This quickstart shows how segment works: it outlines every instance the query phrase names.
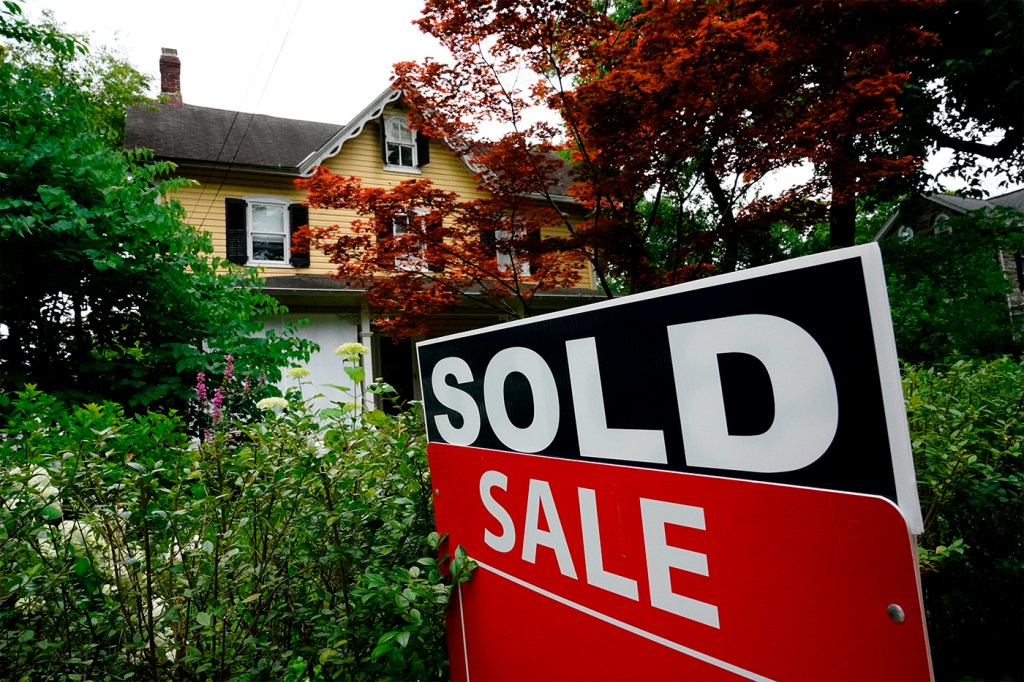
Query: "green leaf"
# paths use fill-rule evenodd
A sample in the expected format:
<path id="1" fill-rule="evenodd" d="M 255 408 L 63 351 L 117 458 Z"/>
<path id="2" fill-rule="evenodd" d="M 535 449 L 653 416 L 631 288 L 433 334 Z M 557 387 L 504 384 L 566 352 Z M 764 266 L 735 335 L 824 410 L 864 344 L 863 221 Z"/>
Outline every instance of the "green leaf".
<path id="1" fill-rule="evenodd" d="M 343 368 L 345 372 L 353 382 L 355 384 L 359 384 L 365 379 L 365 371 L 360 367 L 355 367 L 347 366 Z"/>
<path id="2" fill-rule="evenodd" d="M 204 612 L 198 612 L 196 615 L 196 621 L 201 625 L 205 627 L 210 625 L 211 621 L 211 617 L 208 613 Z"/>

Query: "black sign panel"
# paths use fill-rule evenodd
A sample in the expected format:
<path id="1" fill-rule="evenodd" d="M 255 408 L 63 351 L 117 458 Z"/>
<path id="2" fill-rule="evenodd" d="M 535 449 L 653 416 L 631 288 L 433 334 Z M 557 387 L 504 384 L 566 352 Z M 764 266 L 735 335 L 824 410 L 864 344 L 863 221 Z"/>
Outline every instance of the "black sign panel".
<path id="1" fill-rule="evenodd" d="M 648 467 L 885 496 L 901 505 L 913 528 L 919 515 L 887 302 L 877 248 L 873 244 L 774 265 L 419 344 L 418 349 L 429 441 L 500 450 Z"/>

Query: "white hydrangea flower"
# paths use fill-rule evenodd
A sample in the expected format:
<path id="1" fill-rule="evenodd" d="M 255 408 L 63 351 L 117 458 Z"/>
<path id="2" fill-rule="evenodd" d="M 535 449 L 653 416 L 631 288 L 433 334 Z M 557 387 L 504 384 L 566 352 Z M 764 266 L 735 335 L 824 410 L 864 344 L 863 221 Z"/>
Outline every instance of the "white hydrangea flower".
<path id="1" fill-rule="evenodd" d="M 341 345 L 335 349 L 334 353 L 337 355 L 342 356 L 347 360 L 356 360 L 361 356 L 369 352 L 370 349 L 366 346 L 360 343 L 349 342 Z"/>
<path id="2" fill-rule="evenodd" d="M 310 376 L 311 372 L 307 369 L 303 367 L 293 367 L 286 372 L 286 376 L 292 378 L 301 379 Z"/>
<path id="3" fill-rule="evenodd" d="M 272 411 L 276 414 L 278 414 L 288 406 L 288 401 L 281 397 L 268 397 L 257 402 L 257 408 L 261 410 Z"/>

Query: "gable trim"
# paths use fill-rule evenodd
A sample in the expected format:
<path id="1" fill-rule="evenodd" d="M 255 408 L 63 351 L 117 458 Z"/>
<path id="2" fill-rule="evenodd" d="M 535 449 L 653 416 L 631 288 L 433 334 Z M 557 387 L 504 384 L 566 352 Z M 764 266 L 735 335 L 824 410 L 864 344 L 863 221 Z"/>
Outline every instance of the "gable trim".
<path id="1" fill-rule="evenodd" d="M 299 177 L 309 177 L 313 174 L 314 168 L 322 164 L 325 159 L 335 156 L 340 152 L 345 142 L 361 134 L 366 123 L 381 116 L 386 106 L 402 97 L 402 91 L 388 88 L 320 148 L 309 155 L 299 165 L 298 173 Z"/>

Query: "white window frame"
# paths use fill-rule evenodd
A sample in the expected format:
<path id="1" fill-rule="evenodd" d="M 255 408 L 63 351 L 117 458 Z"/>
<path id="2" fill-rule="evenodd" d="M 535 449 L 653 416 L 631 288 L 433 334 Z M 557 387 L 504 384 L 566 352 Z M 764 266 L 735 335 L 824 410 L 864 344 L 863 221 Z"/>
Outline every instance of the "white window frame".
<path id="1" fill-rule="evenodd" d="M 246 202 L 246 235 L 248 264 L 266 267 L 277 267 L 282 268 L 293 267 L 290 262 L 290 216 L 288 208 L 292 202 L 280 197 L 269 195 L 255 195 L 243 197 Z M 282 232 L 265 232 L 255 233 L 253 227 L 253 205 L 281 206 L 282 219 Z M 280 236 L 283 247 L 283 260 L 267 260 L 257 258 L 254 249 L 254 237 L 256 233 L 268 237 Z"/>
<path id="2" fill-rule="evenodd" d="M 897 230 L 896 236 L 903 241 L 908 241 L 914 237 L 914 230 L 908 226 L 902 226 Z"/>
<path id="3" fill-rule="evenodd" d="M 933 234 L 937 235 L 944 234 L 949 234 L 953 232 L 953 228 L 950 222 L 951 218 L 949 214 L 943 212 L 938 214 L 934 219 L 932 224 L 933 228 Z"/>
<path id="4" fill-rule="evenodd" d="M 385 146 L 384 161 L 384 170 L 418 174 L 421 173 L 417 151 L 417 132 L 409 127 L 407 117 L 399 115 L 387 117 L 384 122 L 384 142 Z M 392 134 L 392 125 L 395 121 L 400 123 L 409 134 L 409 139 L 403 139 Z M 392 147 L 399 148 L 399 164 L 393 164 L 388 161 Z M 410 155 L 411 165 L 401 163 L 402 149 L 407 149 Z"/>
<path id="5" fill-rule="evenodd" d="M 407 212 L 395 215 L 391 222 L 391 232 L 394 239 L 396 251 L 402 248 L 401 237 L 409 232 L 408 228 L 415 223 L 419 224 L 420 232 L 425 240 L 426 220 L 427 211 L 423 209 L 414 209 Z M 396 254 L 394 263 L 397 270 L 409 272 L 425 272 L 429 270 L 429 264 L 426 257 L 426 243 L 420 239 L 416 253 L 410 253 L 400 256 Z"/>
<path id="6" fill-rule="evenodd" d="M 504 240 L 508 240 L 513 238 L 513 230 L 498 228 L 494 232 L 497 265 L 499 272 L 506 273 L 512 270 L 516 254 L 515 249 L 511 247 L 507 250 L 502 249 L 500 242 Z M 518 264 L 518 276 L 522 278 L 530 277 L 531 273 L 530 264 L 528 260 L 520 260 Z M 518 228 L 514 231 L 516 239 L 523 239 L 527 236 L 524 228 Z"/>

